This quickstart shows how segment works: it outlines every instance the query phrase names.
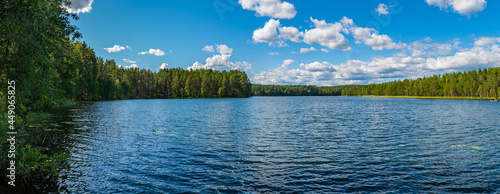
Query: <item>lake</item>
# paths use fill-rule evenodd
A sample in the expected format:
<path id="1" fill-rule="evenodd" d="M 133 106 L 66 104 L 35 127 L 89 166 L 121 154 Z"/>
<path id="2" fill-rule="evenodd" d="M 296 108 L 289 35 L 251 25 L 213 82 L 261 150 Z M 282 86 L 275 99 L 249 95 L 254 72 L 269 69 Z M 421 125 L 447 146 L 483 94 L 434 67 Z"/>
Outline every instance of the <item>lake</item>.
<path id="1" fill-rule="evenodd" d="M 499 165 L 500 103 L 476 100 L 413 99 L 348 97 L 251 97 L 251 98 L 122 100 L 85 103 L 52 112 L 50 126 L 69 134 L 63 145 L 70 158 L 69 164 L 62 169 L 58 183 L 60 192 L 118 192 L 148 193 L 155 192 L 182 193 L 267 192 L 303 193 L 308 192 L 397 192 L 500 192 Z"/>

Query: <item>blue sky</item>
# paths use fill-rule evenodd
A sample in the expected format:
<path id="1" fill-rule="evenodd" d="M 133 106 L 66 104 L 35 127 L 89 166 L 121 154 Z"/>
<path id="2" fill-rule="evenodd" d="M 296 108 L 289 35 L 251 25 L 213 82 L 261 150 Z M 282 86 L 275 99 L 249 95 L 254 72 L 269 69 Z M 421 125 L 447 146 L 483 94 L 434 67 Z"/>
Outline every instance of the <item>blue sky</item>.
<path id="1" fill-rule="evenodd" d="M 497 21 L 500 16 L 499 2 L 488 0 L 415 0 L 410 1 L 396 0 L 337 1 L 317 0 L 302 1 L 294 0 L 196 0 L 176 1 L 154 0 L 133 1 L 125 0 L 72 0 L 71 12 L 78 13 L 80 20 L 72 21 L 83 35 L 82 40 L 95 50 L 96 54 L 106 59 L 113 59 L 124 68 L 139 67 L 156 71 L 163 67 L 188 69 L 211 68 L 221 70 L 237 69 L 246 71 L 253 83 L 295 85 L 300 84 L 333 85 L 377 83 L 407 78 L 413 78 L 448 72 L 500 66 L 500 26 Z"/>

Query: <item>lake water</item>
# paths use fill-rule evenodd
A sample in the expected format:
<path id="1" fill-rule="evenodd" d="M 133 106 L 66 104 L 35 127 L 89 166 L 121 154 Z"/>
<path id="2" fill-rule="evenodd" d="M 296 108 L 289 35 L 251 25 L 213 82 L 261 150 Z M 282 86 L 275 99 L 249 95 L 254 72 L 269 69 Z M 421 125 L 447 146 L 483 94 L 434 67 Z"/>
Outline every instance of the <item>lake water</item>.
<path id="1" fill-rule="evenodd" d="M 438 192 L 500 192 L 499 165 L 500 103 L 472 100 L 406 99 L 349 97 L 254 97 L 233 99 L 172 99 L 107 101 L 82 104 L 52 113 L 52 126 L 70 134 L 64 144 L 70 157 L 69 165 L 63 169 L 59 180 L 61 192 L 118 192 L 148 193 L 155 192 L 180 193 L 270 192 L 300 193 L 309 192 Z"/>

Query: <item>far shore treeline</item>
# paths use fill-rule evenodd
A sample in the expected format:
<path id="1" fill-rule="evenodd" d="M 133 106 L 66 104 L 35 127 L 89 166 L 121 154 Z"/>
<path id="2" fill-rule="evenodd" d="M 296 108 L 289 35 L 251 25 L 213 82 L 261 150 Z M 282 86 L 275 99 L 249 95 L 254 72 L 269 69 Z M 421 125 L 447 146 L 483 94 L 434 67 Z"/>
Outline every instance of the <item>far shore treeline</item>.
<path id="1" fill-rule="evenodd" d="M 479 98 L 487 99 L 492 98 L 498 99 L 500 96 L 500 67 L 495 67 L 462 72 L 447 73 L 443 75 L 435 75 L 428 77 L 413 79 L 408 79 L 378 84 L 362 85 L 326 86 L 294 86 L 272 85 L 252 85 L 252 95 L 259 96 L 352 96 L 404 96 L 427 97 L 467 97 L 472 99 Z"/>
<path id="2" fill-rule="evenodd" d="M 500 95 L 500 67 L 488 68 L 463 72 L 447 73 L 443 75 L 436 75 L 415 79 L 408 79 L 378 84 L 352 86 L 343 90 L 342 95 L 347 96 L 376 95 L 374 96 L 398 96 L 441 97 L 462 97 L 493 98 L 497 99 Z"/>

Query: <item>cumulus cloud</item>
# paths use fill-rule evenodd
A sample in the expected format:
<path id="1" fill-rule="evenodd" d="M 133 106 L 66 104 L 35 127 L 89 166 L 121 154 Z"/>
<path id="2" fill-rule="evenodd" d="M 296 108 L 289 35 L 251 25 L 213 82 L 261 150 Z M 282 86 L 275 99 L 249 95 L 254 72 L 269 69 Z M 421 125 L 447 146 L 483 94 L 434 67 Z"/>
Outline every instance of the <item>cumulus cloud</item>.
<path id="1" fill-rule="evenodd" d="M 325 53 L 329 53 L 329 50 L 327 49 L 321 48 L 321 51 Z"/>
<path id="2" fill-rule="evenodd" d="M 300 48 L 300 53 L 305 53 L 313 51 L 315 51 L 317 50 L 313 47 L 309 47 L 311 48 Z"/>
<path id="3" fill-rule="evenodd" d="M 452 70 L 452 71 L 465 69 L 468 68 L 480 68 L 498 66 L 500 65 L 500 53 L 493 48 L 475 47 L 469 50 L 458 52 L 451 56 L 432 58 L 428 58 L 425 63 L 419 65 L 419 67 L 426 69 L 433 70 Z"/>
<path id="4" fill-rule="evenodd" d="M 283 61 L 282 66 L 288 66 L 292 63 L 295 62 L 293 59 L 287 59 Z"/>
<path id="5" fill-rule="evenodd" d="M 259 43 L 260 42 L 267 43 L 270 45 L 272 45 L 277 42 L 278 37 L 278 33 L 277 29 L 280 25 L 280 24 L 279 20 L 270 19 L 268 22 L 266 22 L 263 28 L 260 28 L 254 31 L 253 34 L 252 38 L 255 42 Z"/>
<path id="6" fill-rule="evenodd" d="M 331 49 L 336 49 L 348 51 L 352 48 L 348 45 L 348 41 L 340 32 L 344 30 L 343 25 L 338 22 L 333 23 L 328 23 L 324 20 L 319 21 L 321 20 L 313 19 L 311 16 L 310 19 L 314 24 L 315 28 L 309 30 L 305 30 L 303 37 L 303 41 L 308 44 L 312 44 L 316 43 Z"/>
<path id="7" fill-rule="evenodd" d="M 431 43 L 432 39 L 428 37 L 421 41 L 415 41 L 407 46 L 406 49 L 410 52 L 412 57 L 424 57 L 439 56 L 452 54 L 454 48 L 458 48 L 457 46 L 459 42 L 456 40 L 452 43 L 454 44 L 448 43 L 441 44 L 437 43 Z"/>
<path id="8" fill-rule="evenodd" d="M 277 52 L 272 52 L 268 53 L 268 55 L 279 55 L 279 53 Z"/>
<path id="9" fill-rule="evenodd" d="M 294 27 L 280 27 L 280 21 L 278 20 L 271 19 L 261 28 L 254 31 L 252 37 L 255 43 L 267 43 L 271 46 L 273 45 L 281 47 L 282 46 L 287 46 L 285 41 L 289 40 L 293 42 L 303 42 L 307 44 L 318 44 L 333 50 L 333 49 L 346 51 L 350 51 L 351 47 L 343 34 L 352 35 L 356 40 L 357 44 L 363 43 L 369 46 L 374 50 L 395 49 L 403 48 L 404 44 L 394 42 L 389 36 L 384 34 L 380 35 L 374 28 L 363 28 L 355 25 L 352 19 L 344 17 L 338 22 L 332 23 L 328 23 L 324 20 L 318 20 L 310 17 L 310 21 L 314 24 L 314 28 L 306 30 L 302 32 Z"/>
<path id="10" fill-rule="evenodd" d="M 474 46 L 481 47 L 482 47 L 494 44 L 498 41 L 499 42 L 500 42 L 500 38 L 490 37 L 480 37 L 474 42 Z"/>
<path id="11" fill-rule="evenodd" d="M 396 49 L 402 48 L 402 44 L 398 44 L 394 43 L 392 39 L 388 35 L 382 34 L 384 35 L 379 35 L 375 29 L 371 28 L 367 28 L 359 27 L 354 24 L 353 20 L 346 17 L 342 17 L 344 18 L 340 21 L 345 28 L 345 30 L 348 30 L 347 33 L 352 33 L 352 36 L 356 39 L 356 43 L 363 43 L 367 45 L 372 47 L 373 50 Z"/>
<path id="12" fill-rule="evenodd" d="M 299 68 L 293 69 L 286 65 L 282 65 L 274 69 L 257 73 L 251 79 L 253 83 L 262 84 L 297 84 L 332 85 L 376 83 L 396 79 L 400 79 L 424 76 L 453 71 L 464 71 L 474 69 L 500 66 L 500 39 L 496 37 L 482 37 L 477 39 L 474 47 L 447 54 L 449 56 L 437 56 L 433 54 L 418 55 L 410 56 L 402 53 L 393 57 L 375 57 L 368 61 L 350 60 L 340 64 L 332 64 L 328 62 L 321 62 L 301 63 Z M 430 37 L 418 42 L 429 45 L 430 50 L 439 47 L 430 42 Z M 446 47 L 454 46 L 447 43 Z"/>
<path id="13" fill-rule="evenodd" d="M 123 61 L 126 63 L 138 63 L 135 61 L 133 61 L 129 59 L 125 59 L 124 57 Z"/>
<path id="14" fill-rule="evenodd" d="M 373 58 L 372 61 L 368 61 L 350 60 L 339 65 L 334 65 L 328 62 L 323 62 L 301 63 L 299 68 L 295 69 L 291 69 L 283 65 L 277 68 L 271 70 L 258 73 L 252 78 L 252 82 L 259 84 L 294 84 L 307 85 L 311 84 L 318 85 L 333 85 L 356 84 L 365 84 L 370 82 L 375 79 L 396 77 L 402 77 L 408 74 L 406 69 L 411 61 L 405 61 L 408 63 L 404 63 L 401 58 Z"/>
<path id="15" fill-rule="evenodd" d="M 295 62 L 291 59 L 283 61 L 282 65 L 274 69 L 253 74 L 255 75 L 251 79 L 252 83 L 261 84 L 267 84 L 290 85 L 339 85 L 359 83 L 359 81 L 336 79 L 333 78 L 335 71 L 328 69 L 328 71 L 319 71 L 318 69 L 322 67 L 315 68 L 315 64 L 323 65 L 328 68 L 329 63 L 325 62 L 321 63 L 315 61 L 312 65 L 310 64 L 301 64 L 301 67 L 311 68 L 309 69 L 313 70 L 318 70 L 318 71 L 311 71 L 298 68 L 296 69 L 289 68 L 289 64 Z"/>
<path id="16" fill-rule="evenodd" d="M 376 9 L 375 7 L 375 12 L 376 12 L 380 15 L 386 15 L 391 14 L 388 11 L 388 6 L 382 3 L 380 3 Z"/>
<path id="17" fill-rule="evenodd" d="M 300 37 L 304 34 L 297 29 L 298 28 L 292 27 L 280 27 L 279 30 L 279 36 L 280 38 L 287 39 L 293 42 L 301 42 L 301 41 Z"/>
<path id="18" fill-rule="evenodd" d="M 325 61 L 326 62 L 319 63 L 321 62 L 315 62 L 307 64 L 301 63 L 300 65 L 304 70 L 312 72 L 327 71 L 335 71 L 335 67 L 331 64 Z"/>
<path id="19" fill-rule="evenodd" d="M 496 52 L 499 53 L 500 53 L 500 46 L 498 45 L 493 45 L 491 48 L 491 50 Z"/>
<path id="20" fill-rule="evenodd" d="M 205 60 L 205 64 L 203 64 L 197 61 L 192 66 L 187 68 L 188 70 L 205 69 L 222 69 L 227 68 L 239 70 L 243 70 L 247 71 L 252 69 L 252 65 L 249 63 L 245 61 L 241 62 L 232 62 L 229 60 L 232 54 L 233 50 L 233 49 L 223 44 L 224 45 L 216 45 L 218 54 L 211 57 L 209 57 Z"/>
<path id="21" fill-rule="evenodd" d="M 161 56 L 165 55 L 165 53 L 159 49 L 154 49 L 150 48 L 149 51 L 140 52 L 137 54 L 143 55 L 148 54 L 152 54 L 157 56 Z"/>
<path id="22" fill-rule="evenodd" d="M 204 46 L 206 47 L 202 48 L 203 51 L 210 52 L 215 52 L 214 48 L 212 47 L 214 46 Z"/>
<path id="23" fill-rule="evenodd" d="M 255 11 L 257 16 L 261 17 L 263 16 L 267 16 L 273 18 L 286 19 L 290 19 L 294 18 L 297 12 L 296 11 L 294 5 L 290 3 L 285 1 L 281 3 L 281 0 L 239 0 L 239 4 L 241 5 L 243 9 Z"/>
<path id="24" fill-rule="evenodd" d="M 92 4 L 94 0 L 69 0 L 70 4 L 69 6 L 67 5 L 63 5 L 62 7 L 66 9 L 70 13 L 74 13 L 78 14 L 79 13 L 83 13 L 90 12 Z"/>
<path id="25" fill-rule="evenodd" d="M 486 0 L 426 0 L 427 5 L 436 6 L 443 10 L 448 9 L 450 6 L 453 11 L 458 13 L 462 15 L 466 15 L 469 16 L 484 10 L 486 8 L 487 4 Z"/>
<path id="26" fill-rule="evenodd" d="M 139 67 L 135 64 L 133 64 L 129 66 L 123 66 L 126 68 L 137 68 Z"/>
<path id="27" fill-rule="evenodd" d="M 230 48 L 224 44 L 222 45 L 217 45 L 217 51 L 222 55 L 231 55 L 233 51 L 233 50 L 234 49 Z"/>
<path id="28" fill-rule="evenodd" d="M 118 52 L 125 49 L 125 47 L 118 45 L 114 45 L 114 46 L 109 48 L 105 48 L 103 49 L 108 51 L 108 53 L 117 52 Z"/>
<path id="29" fill-rule="evenodd" d="M 160 69 L 167 69 L 168 64 L 166 63 L 162 63 L 160 67 Z"/>

